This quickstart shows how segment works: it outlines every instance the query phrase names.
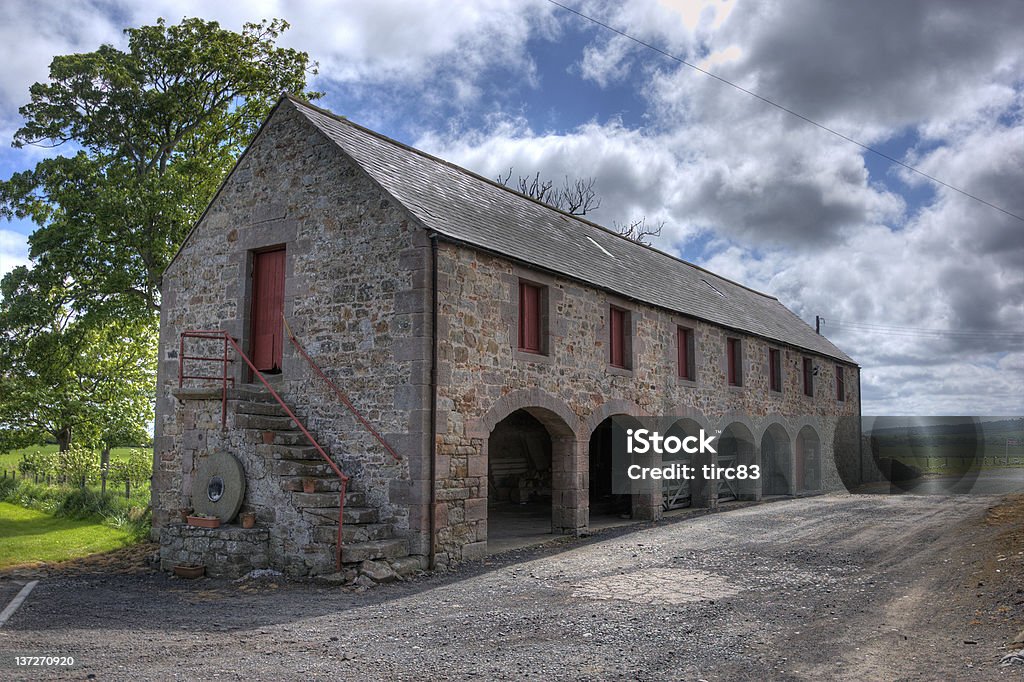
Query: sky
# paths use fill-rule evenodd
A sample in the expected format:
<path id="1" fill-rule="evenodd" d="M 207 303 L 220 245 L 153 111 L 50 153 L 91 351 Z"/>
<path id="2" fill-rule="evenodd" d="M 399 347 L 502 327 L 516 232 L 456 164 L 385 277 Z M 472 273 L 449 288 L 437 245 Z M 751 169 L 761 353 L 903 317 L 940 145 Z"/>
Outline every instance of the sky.
<path id="1" fill-rule="evenodd" d="M 657 247 L 778 298 L 810 324 L 820 315 L 823 332 L 861 365 L 865 415 L 1024 415 L 1024 221 L 953 191 L 544 0 L 442 0 L 170 2 L 32 0 L 5 2 L 0 47 L 0 178 L 30 167 L 52 150 L 9 147 L 32 82 L 45 81 L 52 56 L 124 44 L 121 28 L 197 15 L 237 30 L 244 22 L 279 16 L 293 25 L 279 43 L 307 51 L 320 67 L 311 87 L 326 93 L 319 106 L 491 178 L 507 172 L 595 178 L 601 206 L 587 217 L 607 226 L 646 217 L 648 224 L 665 223 Z M 1024 208 L 1024 4 L 1016 0 L 965 3 L 959 0 L 824 2 L 805 0 L 775 2 L 644 0 L 623 3 L 565 0 L 566 5 L 1021 217 Z M 34 226 L 15 221 L 0 224 L 0 274 L 27 260 L 26 237 Z"/>

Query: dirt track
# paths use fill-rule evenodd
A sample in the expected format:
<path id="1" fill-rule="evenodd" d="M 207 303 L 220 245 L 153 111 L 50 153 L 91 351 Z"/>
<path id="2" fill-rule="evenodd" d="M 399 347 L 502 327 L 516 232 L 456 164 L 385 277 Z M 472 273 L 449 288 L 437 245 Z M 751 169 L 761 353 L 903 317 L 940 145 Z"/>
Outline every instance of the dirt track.
<path id="1" fill-rule="evenodd" d="M 181 581 L 151 574 L 101 576 L 60 572 L 45 575 L 29 599 L 0 632 L 0 652 L 73 655 L 79 663 L 74 670 L 24 672 L 0 664 L 0 678 L 83 677 L 92 672 L 100 679 L 220 678 L 225 679 L 845 679 L 1019 679 L 1022 667 L 998 668 L 998 661 L 1024 621 L 1024 592 L 1018 589 L 1024 570 L 1021 503 L 987 512 L 1000 498 L 924 496 L 905 497 L 837 495 L 765 504 L 609 536 L 506 555 L 459 571 L 355 594 L 320 585 L 248 582 Z"/>

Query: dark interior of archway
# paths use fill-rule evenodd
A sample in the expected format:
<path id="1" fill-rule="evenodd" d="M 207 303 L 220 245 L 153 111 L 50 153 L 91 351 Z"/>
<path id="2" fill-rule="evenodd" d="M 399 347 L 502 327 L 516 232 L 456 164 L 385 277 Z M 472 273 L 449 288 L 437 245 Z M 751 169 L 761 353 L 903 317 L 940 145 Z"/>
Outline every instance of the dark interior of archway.
<path id="1" fill-rule="evenodd" d="M 784 433 L 778 433 L 773 426 L 763 436 L 761 449 L 762 481 L 762 489 L 763 495 L 786 495 L 791 494 L 790 473 L 790 449 L 788 439 Z"/>
<path id="2" fill-rule="evenodd" d="M 719 439 L 718 460 L 720 467 L 736 467 L 742 465 L 750 466 L 755 462 L 753 441 L 749 431 L 743 427 L 732 424 L 723 431 Z M 721 479 L 718 483 L 718 499 L 746 499 L 752 497 L 754 485 L 752 480 L 731 480 Z"/>
<path id="3" fill-rule="evenodd" d="M 613 449 L 612 418 L 607 418 L 597 427 L 591 436 L 589 444 L 589 493 L 590 515 L 592 519 L 596 516 L 611 515 L 630 518 L 632 502 L 630 494 L 614 494 L 612 485 L 613 475 Z"/>
<path id="4" fill-rule="evenodd" d="M 496 425 L 490 436 L 488 446 L 488 496 L 489 504 L 505 503 L 522 504 L 551 501 L 552 471 L 552 446 L 551 439 L 546 429 L 539 421 L 524 410 L 517 410 Z"/>

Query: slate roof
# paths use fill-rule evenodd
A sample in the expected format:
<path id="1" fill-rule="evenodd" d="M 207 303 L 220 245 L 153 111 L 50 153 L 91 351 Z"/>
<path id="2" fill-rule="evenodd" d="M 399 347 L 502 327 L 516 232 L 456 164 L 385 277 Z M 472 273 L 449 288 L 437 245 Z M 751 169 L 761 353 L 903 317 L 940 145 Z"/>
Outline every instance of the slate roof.
<path id="1" fill-rule="evenodd" d="M 775 299 L 657 250 L 636 243 L 595 224 L 547 206 L 486 178 L 393 140 L 298 99 L 288 98 L 315 127 L 342 149 L 426 227 L 446 237 L 550 271 L 641 302 L 849 362 L 855 362 Z"/>

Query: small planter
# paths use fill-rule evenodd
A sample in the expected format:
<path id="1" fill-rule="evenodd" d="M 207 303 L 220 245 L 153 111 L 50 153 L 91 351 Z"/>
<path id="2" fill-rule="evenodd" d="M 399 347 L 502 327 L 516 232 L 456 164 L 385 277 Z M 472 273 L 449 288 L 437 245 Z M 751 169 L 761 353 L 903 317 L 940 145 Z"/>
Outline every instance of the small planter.
<path id="1" fill-rule="evenodd" d="M 272 431 L 263 431 L 262 434 L 262 439 L 264 444 L 269 445 L 273 444 L 276 436 L 276 433 Z"/>
<path id="2" fill-rule="evenodd" d="M 303 493 L 312 493 L 316 492 L 316 481 L 312 479 L 303 479 Z"/>
<path id="3" fill-rule="evenodd" d="M 251 512 L 241 513 L 239 518 L 243 529 L 250 529 L 254 527 L 256 518 L 255 514 Z"/>
<path id="4" fill-rule="evenodd" d="M 196 527 L 207 528 L 217 528 L 221 525 L 220 518 L 215 517 L 188 516 L 187 521 L 188 525 Z"/>
<path id="5" fill-rule="evenodd" d="M 175 565 L 173 568 L 173 573 L 178 577 L 188 579 L 193 579 L 201 577 L 205 574 L 205 565 Z"/>

